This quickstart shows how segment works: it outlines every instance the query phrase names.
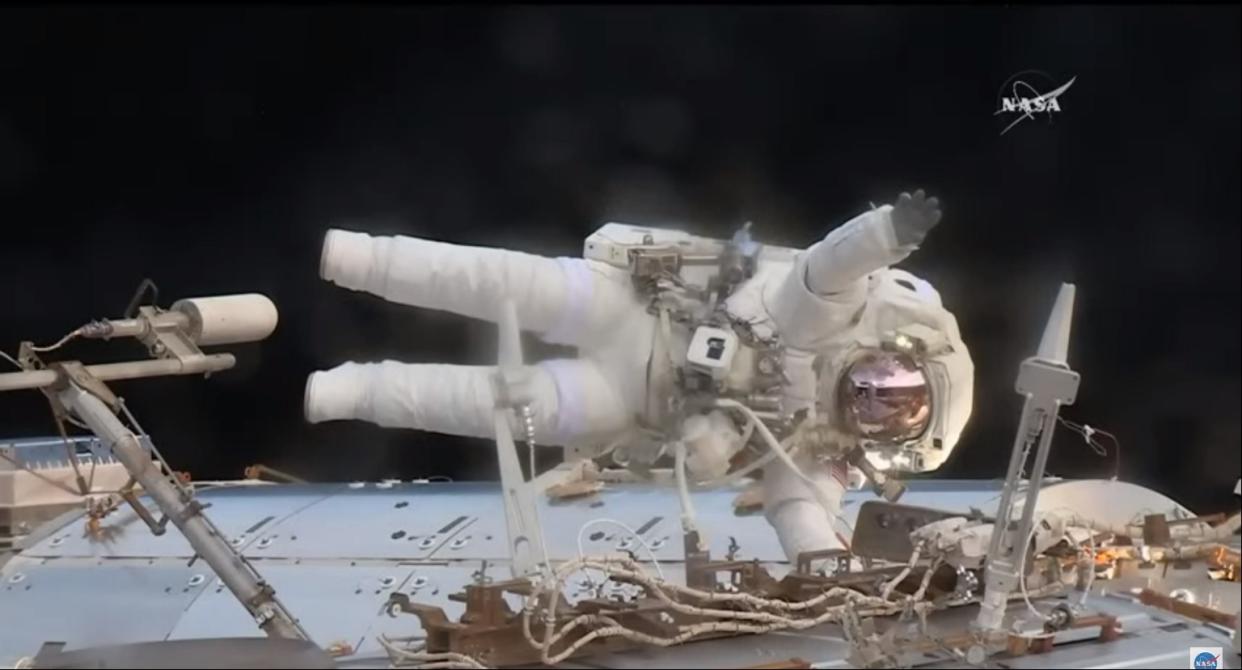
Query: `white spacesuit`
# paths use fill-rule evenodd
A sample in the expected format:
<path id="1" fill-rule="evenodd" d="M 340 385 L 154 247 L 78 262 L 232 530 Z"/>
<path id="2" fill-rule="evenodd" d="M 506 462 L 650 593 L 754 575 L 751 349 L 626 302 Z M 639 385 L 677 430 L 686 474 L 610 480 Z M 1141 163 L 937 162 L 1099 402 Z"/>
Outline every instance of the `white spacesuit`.
<path id="1" fill-rule="evenodd" d="M 577 358 L 544 361 L 526 368 L 534 432 L 540 444 L 580 446 L 592 454 L 612 450 L 616 462 L 641 470 L 679 444 L 695 482 L 718 482 L 737 469 L 742 450 L 756 434 L 791 445 L 795 434 L 805 447 L 763 462 L 764 510 L 791 561 L 804 551 L 841 547 L 835 525 L 850 471 L 844 459 L 851 447 L 864 448 L 870 463 L 884 469 L 919 471 L 938 468 L 956 442 L 971 412 L 973 366 L 954 319 L 927 282 L 889 266 L 905 258 L 941 218 L 937 202 L 920 191 L 857 216 L 806 251 L 760 246 L 744 230 L 729 243 L 679 233 L 609 223 L 586 241 L 584 258 L 547 258 L 510 250 L 462 246 L 408 237 L 378 237 L 331 229 L 324 240 L 320 276 L 343 287 L 371 293 L 395 302 L 495 321 L 506 298 L 514 303 L 521 327 L 548 342 L 578 347 Z M 309 376 L 304 409 L 311 422 L 351 419 L 458 435 L 493 437 L 494 367 L 387 362 L 347 364 Z"/>

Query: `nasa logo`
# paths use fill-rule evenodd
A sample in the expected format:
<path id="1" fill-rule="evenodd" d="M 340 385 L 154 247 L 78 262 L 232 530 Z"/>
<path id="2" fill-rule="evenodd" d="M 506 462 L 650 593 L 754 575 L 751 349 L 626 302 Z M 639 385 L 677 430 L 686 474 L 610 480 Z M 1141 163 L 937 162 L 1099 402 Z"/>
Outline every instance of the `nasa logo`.
<path id="1" fill-rule="evenodd" d="M 1011 76 L 1002 86 L 998 96 L 998 106 L 993 116 L 1017 114 L 1000 132 L 1002 136 L 1022 121 L 1034 119 L 1036 114 L 1047 114 L 1050 122 L 1053 113 L 1060 113 L 1062 109 L 1058 98 L 1072 86 L 1077 77 L 1073 77 L 1058 87 L 1050 76 L 1040 71 L 1024 71 Z M 1036 81 L 1040 88 L 1031 83 L 1028 79 Z"/>
<path id="2" fill-rule="evenodd" d="M 1014 98 L 1006 97 L 1002 99 L 1002 112 L 1016 112 L 1020 111 L 1028 114 L 1032 112 L 1061 112 L 1059 104 L 1055 98 L 1047 99 L 1040 96 L 1033 99 L 1027 98 Z"/>
<path id="3" fill-rule="evenodd" d="M 1190 667 L 1194 670 L 1215 670 L 1220 667 L 1220 661 L 1222 653 L 1222 648 L 1218 647 L 1191 647 L 1189 651 Z"/>

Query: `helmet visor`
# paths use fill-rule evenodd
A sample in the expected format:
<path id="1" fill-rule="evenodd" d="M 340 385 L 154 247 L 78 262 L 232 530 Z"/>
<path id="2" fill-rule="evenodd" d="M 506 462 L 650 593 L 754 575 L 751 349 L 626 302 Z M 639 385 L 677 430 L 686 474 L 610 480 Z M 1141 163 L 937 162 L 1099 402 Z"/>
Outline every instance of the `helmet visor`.
<path id="1" fill-rule="evenodd" d="M 902 442 L 919 437 L 927 428 L 931 415 L 931 395 L 927 380 L 922 370 L 908 354 L 883 351 L 866 352 L 848 366 L 842 376 L 837 396 L 840 412 L 847 430 L 861 438 L 882 442 Z"/>

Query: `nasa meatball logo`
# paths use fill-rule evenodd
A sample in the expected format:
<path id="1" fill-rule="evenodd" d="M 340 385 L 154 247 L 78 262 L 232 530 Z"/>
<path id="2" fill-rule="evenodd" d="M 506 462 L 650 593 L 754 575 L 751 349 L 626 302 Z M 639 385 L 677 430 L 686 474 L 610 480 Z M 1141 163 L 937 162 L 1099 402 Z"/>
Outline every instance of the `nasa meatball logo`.
<path id="1" fill-rule="evenodd" d="M 1061 97 L 1075 82 L 1076 76 L 1058 85 L 1056 80 L 1046 73 L 1035 70 L 1028 70 L 1013 75 L 1003 83 L 998 95 L 997 108 L 993 115 L 999 117 L 1006 123 L 999 134 L 1004 135 L 1023 121 L 1034 120 L 1041 115 L 1046 116 L 1048 123 L 1052 122 L 1054 116 L 1063 112 Z"/>
<path id="2" fill-rule="evenodd" d="M 1190 668 L 1197 670 L 1215 670 L 1220 667 L 1220 661 L 1222 652 L 1222 648 L 1218 647 L 1191 647 L 1189 652 L 1190 664 Z"/>

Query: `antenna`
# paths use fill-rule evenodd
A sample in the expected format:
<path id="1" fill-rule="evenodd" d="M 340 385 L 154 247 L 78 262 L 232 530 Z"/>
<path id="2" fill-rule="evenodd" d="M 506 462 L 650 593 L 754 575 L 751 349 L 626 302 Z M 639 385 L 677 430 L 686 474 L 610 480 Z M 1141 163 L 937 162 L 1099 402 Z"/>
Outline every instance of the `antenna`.
<path id="1" fill-rule="evenodd" d="M 1074 284 L 1062 284 L 1042 337 L 1037 354 L 1037 358 L 1049 363 L 1067 366 L 1068 348 L 1072 322 L 1072 316 L 1076 290 Z"/>
<path id="2" fill-rule="evenodd" d="M 1060 406 L 1073 404 L 1080 381 L 1080 375 L 1068 367 L 1067 361 L 1075 288 L 1073 284 L 1062 284 L 1042 337 L 1037 354 L 1021 364 L 1016 386 L 1016 391 L 1026 397 L 1021 420 L 1014 443 L 988 552 L 985 573 L 985 594 L 975 625 L 978 630 L 993 632 L 1000 631 L 1010 595 L 1019 586 L 1019 571 L 1025 569 L 1026 550 L 1034 522 L 1034 516 Z M 1020 519 L 1015 525 L 1013 510 L 1027 457 L 1036 442 L 1037 447 Z"/>
<path id="3" fill-rule="evenodd" d="M 153 444 L 150 454 L 141 446 L 138 435 L 116 416 L 122 412 L 137 431 L 143 432 L 122 401 L 106 386 L 105 381 L 168 375 L 207 374 L 232 368 L 236 362 L 232 354 L 203 354 L 198 345 L 229 344 L 266 339 L 277 325 L 276 306 L 264 295 L 250 294 L 190 299 L 177 302 L 167 311 L 148 305 L 128 310 L 124 319 L 95 321 L 79 327 L 51 346 L 39 347 L 23 341 L 18 358 L 25 371 L 0 374 L 0 390 L 40 389 L 51 401 L 57 417 L 71 411 L 109 448 L 130 474 L 131 486 L 137 483 L 165 517 L 158 523 L 132 493 L 125 498 L 156 535 L 162 533 L 170 520 L 269 637 L 309 640 L 309 636 L 276 597 L 272 589 L 204 513 L 192 490 L 179 481 Z M 153 359 L 89 366 L 74 360 L 44 364 L 38 354 L 55 350 L 76 338 L 107 339 L 132 336 L 146 345 Z"/>

